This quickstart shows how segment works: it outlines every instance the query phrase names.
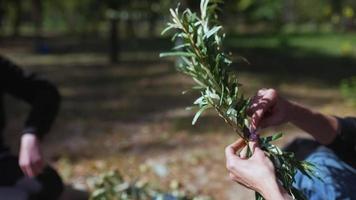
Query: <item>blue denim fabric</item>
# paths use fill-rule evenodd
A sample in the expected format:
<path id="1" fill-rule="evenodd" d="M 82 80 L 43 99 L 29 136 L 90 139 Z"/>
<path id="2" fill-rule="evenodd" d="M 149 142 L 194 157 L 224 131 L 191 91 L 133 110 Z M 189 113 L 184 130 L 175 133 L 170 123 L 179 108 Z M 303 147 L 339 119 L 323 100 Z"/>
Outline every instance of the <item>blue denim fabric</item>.
<path id="1" fill-rule="evenodd" d="M 320 146 L 306 158 L 306 160 L 315 164 L 318 169 L 316 170 L 317 174 L 322 180 L 314 179 L 310 179 L 298 171 L 295 177 L 296 181 L 294 185 L 297 189 L 301 190 L 309 200 L 356 200 L 356 169 L 350 166 L 338 158 L 333 152 L 333 151 L 323 146 Z"/>
<path id="2" fill-rule="evenodd" d="M 178 198 L 168 194 L 164 195 L 161 195 L 157 197 L 155 197 L 151 200 L 178 200 Z"/>

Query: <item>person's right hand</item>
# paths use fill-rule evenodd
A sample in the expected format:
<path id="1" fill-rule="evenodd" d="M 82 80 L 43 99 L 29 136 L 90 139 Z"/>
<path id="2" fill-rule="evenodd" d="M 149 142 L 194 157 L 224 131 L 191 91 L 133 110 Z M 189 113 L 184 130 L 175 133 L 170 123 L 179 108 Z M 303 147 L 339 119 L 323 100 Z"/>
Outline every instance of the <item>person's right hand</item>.
<path id="1" fill-rule="evenodd" d="M 240 139 L 225 148 L 226 166 L 231 180 L 245 186 L 258 192 L 267 200 L 283 200 L 290 199 L 290 197 L 286 191 L 279 185 L 276 177 L 275 170 L 273 164 L 270 159 L 266 156 L 265 152 L 260 149 L 257 142 L 251 142 L 248 144 L 250 148 L 253 153 L 251 157 L 247 158 L 244 156 L 239 156 L 239 151 L 248 145 L 241 139 Z"/>
<path id="2" fill-rule="evenodd" d="M 291 114 L 291 110 L 292 106 L 291 102 L 290 102 L 283 98 L 279 96 L 276 90 L 272 89 L 262 89 L 257 92 L 257 94 L 252 98 L 250 106 L 247 113 L 251 118 L 251 125 L 254 130 L 261 128 L 266 128 L 266 127 L 279 125 L 289 121 L 289 117 Z"/>
<path id="3" fill-rule="evenodd" d="M 40 147 L 40 142 L 36 135 L 29 133 L 28 134 L 24 134 L 21 139 L 20 149 L 19 156 L 19 165 L 25 175 L 29 177 L 34 177 L 40 174 L 42 171 L 44 167 L 44 163 L 41 150 Z"/>

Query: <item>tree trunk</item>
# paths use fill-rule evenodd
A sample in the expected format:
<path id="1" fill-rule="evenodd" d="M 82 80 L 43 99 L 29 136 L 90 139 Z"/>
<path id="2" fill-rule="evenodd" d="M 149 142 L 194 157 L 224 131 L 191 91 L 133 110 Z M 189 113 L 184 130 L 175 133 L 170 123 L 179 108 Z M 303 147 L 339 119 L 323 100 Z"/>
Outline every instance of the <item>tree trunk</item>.
<path id="1" fill-rule="evenodd" d="M 3 29 L 2 31 L 3 27 L 3 22 L 5 14 L 4 4 L 3 1 L 0 1 L 0 40 L 3 35 Z"/>
<path id="2" fill-rule="evenodd" d="M 157 13 L 154 12 L 150 14 L 149 21 L 149 34 L 151 37 L 155 37 L 157 23 L 159 16 Z"/>
<path id="3" fill-rule="evenodd" d="M 135 30 L 134 26 L 135 28 L 135 24 L 134 21 L 133 16 L 129 16 L 127 20 L 126 21 L 126 37 L 129 37 L 131 39 L 135 39 L 136 37 Z"/>
<path id="4" fill-rule="evenodd" d="M 32 0 L 32 12 L 35 30 L 34 41 L 34 43 L 36 50 L 42 51 L 43 44 L 43 40 L 42 36 L 43 32 L 42 28 L 43 20 L 43 5 L 41 0 Z"/>
<path id="5" fill-rule="evenodd" d="M 109 4 L 109 8 L 111 9 L 112 15 L 110 15 L 108 16 L 109 24 L 109 54 L 110 62 L 113 63 L 117 63 L 119 60 L 120 55 L 119 36 L 119 28 L 118 24 L 119 20 L 117 13 L 114 12 L 119 12 L 121 7 L 121 1 L 111 1 Z"/>
<path id="6" fill-rule="evenodd" d="M 118 19 L 110 19 L 110 45 L 109 43 L 110 49 L 110 59 L 111 63 L 117 63 L 118 61 L 119 54 L 118 37 Z"/>
<path id="7" fill-rule="evenodd" d="M 333 8 L 333 14 L 340 15 L 342 11 L 343 0 L 331 0 L 332 10 Z"/>
<path id="8" fill-rule="evenodd" d="M 14 6 L 14 10 L 15 14 L 13 23 L 12 32 L 12 36 L 15 37 L 19 36 L 20 34 L 20 27 L 22 23 L 22 1 L 20 0 L 14 0 L 13 2 Z"/>
<path id="9" fill-rule="evenodd" d="M 295 22 L 295 1 L 293 0 L 284 0 L 283 11 L 283 23 L 285 24 Z"/>

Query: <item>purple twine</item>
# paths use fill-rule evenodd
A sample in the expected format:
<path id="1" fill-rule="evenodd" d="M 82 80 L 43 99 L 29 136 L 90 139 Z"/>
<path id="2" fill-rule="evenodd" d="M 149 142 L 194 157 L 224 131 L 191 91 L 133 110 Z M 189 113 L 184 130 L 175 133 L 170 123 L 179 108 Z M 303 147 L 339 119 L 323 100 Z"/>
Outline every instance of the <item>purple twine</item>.
<path id="1" fill-rule="evenodd" d="M 252 141 L 258 141 L 259 139 L 259 135 L 256 130 L 253 130 L 250 126 L 249 132 L 250 132 L 249 136 L 249 140 Z"/>

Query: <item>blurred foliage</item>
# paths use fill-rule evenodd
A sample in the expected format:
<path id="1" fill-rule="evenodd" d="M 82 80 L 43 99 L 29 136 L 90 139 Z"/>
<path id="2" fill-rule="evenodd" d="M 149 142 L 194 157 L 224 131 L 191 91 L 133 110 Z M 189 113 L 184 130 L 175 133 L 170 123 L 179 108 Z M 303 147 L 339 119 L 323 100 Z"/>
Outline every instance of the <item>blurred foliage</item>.
<path id="1" fill-rule="evenodd" d="M 356 76 L 353 76 L 353 77 L 346 79 L 343 80 L 340 85 L 340 89 L 342 94 L 352 105 L 356 106 Z"/>
<path id="2" fill-rule="evenodd" d="M 147 182 L 143 181 L 132 181 L 132 182 L 124 180 L 123 176 L 117 171 L 111 171 L 98 176 L 94 182 L 94 186 L 93 191 L 91 196 L 91 200 L 155 200 L 210 200 L 211 198 L 207 197 L 191 195 L 184 191 L 179 188 L 179 184 L 175 182 L 172 182 L 171 187 L 172 191 L 168 192 L 163 192 L 159 190 L 152 188 Z"/>
<path id="3" fill-rule="evenodd" d="M 107 21 L 106 14 L 108 10 L 115 10 L 119 13 L 121 29 L 125 31 L 127 36 L 134 36 L 136 32 L 148 36 L 156 35 L 165 22 L 168 15 L 167 10 L 177 4 L 178 0 L 70 0 L 66 1 L 54 0 L 2 0 L 0 3 L 0 29 L 3 28 L 0 34 L 30 34 L 34 32 L 34 22 L 39 19 L 46 33 L 65 33 L 69 34 L 82 33 L 88 34 L 105 32 L 107 29 Z M 268 0 L 262 1 L 258 0 L 230 0 L 225 2 L 224 11 L 222 14 L 225 22 L 230 22 L 230 26 L 234 29 L 240 30 L 247 26 L 257 30 L 264 23 L 262 31 L 278 31 L 285 26 L 297 26 L 294 30 L 298 29 L 299 25 L 307 24 L 311 24 L 311 31 L 319 31 L 321 26 L 326 23 L 333 25 L 333 30 L 351 30 L 355 29 L 356 25 L 355 11 L 356 7 L 356 1 L 350 0 Z M 195 7 L 197 1 L 193 0 L 185 0 L 181 2 L 183 7 Z M 33 17 L 39 14 L 41 19 Z"/>
<path id="4" fill-rule="evenodd" d="M 264 1 L 248 0 L 239 0 L 241 1 L 237 1 L 237 6 L 238 10 L 246 15 L 248 19 L 253 20 L 268 20 L 266 21 L 278 20 L 278 18 L 281 14 L 282 8 L 282 0 L 268 0 Z"/>

